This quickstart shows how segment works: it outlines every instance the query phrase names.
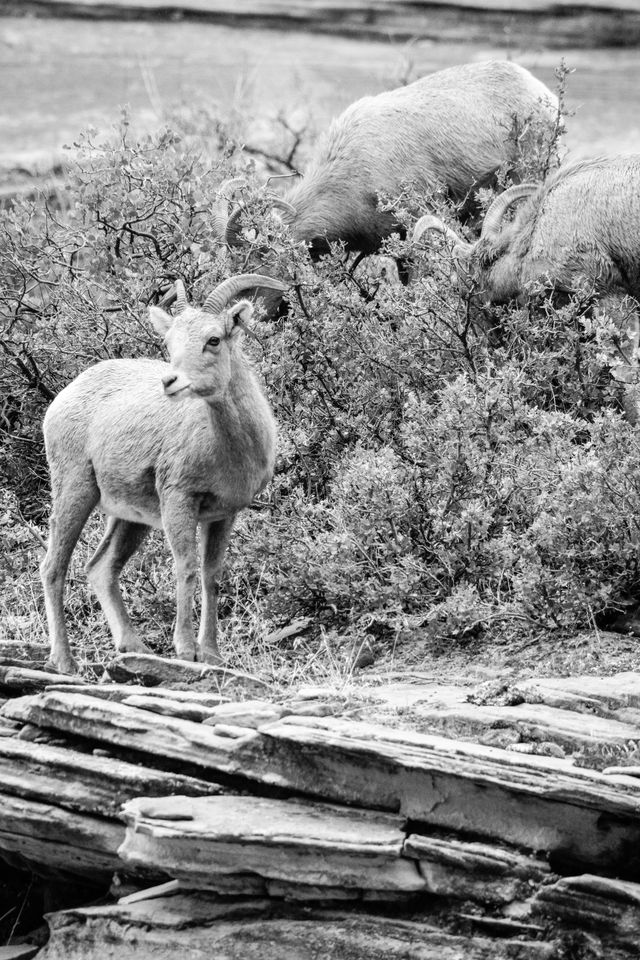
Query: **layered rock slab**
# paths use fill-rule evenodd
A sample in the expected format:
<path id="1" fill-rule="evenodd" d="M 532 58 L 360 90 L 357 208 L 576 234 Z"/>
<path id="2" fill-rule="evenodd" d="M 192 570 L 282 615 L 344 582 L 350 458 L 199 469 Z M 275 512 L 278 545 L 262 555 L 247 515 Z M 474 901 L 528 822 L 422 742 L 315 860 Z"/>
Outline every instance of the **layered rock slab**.
<path id="1" fill-rule="evenodd" d="M 520 696 L 527 703 L 541 703 L 566 710 L 596 714 L 604 717 L 619 716 L 621 711 L 629 709 L 640 710 L 640 673 L 626 672 L 609 677 L 586 676 L 538 678 L 514 682 L 509 687 L 511 694 Z"/>
<path id="2" fill-rule="evenodd" d="M 79 683 L 78 678 L 26 667 L 14 665 L 0 665 L 0 691 L 10 693 L 42 690 L 51 684 L 65 681 Z"/>
<path id="3" fill-rule="evenodd" d="M 242 757 L 238 751 L 238 742 L 258 736 L 255 732 L 247 728 L 241 730 L 238 738 L 217 735 L 214 728 L 195 722 L 179 718 L 162 716 L 151 711 L 81 694 L 49 692 L 37 696 L 20 698 L 6 703 L 1 711 L 6 717 L 79 737 L 161 760 L 175 761 L 218 772 L 243 775 Z"/>
<path id="4" fill-rule="evenodd" d="M 4 715 L 154 758 L 154 763 L 178 762 L 203 771 L 209 780 L 221 773 L 242 778 L 242 782 L 276 786 L 329 801 L 390 811 L 437 828 L 458 831 L 535 850 L 549 851 L 570 866 L 596 867 L 632 878 L 640 869 L 640 783 L 633 777 L 603 775 L 595 771 L 577 768 L 562 760 L 520 755 L 496 748 L 332 718 L 287 717 L 258 729 L 210 727 L 186 720 L 162 717 L 145 710 L 81 695 L 50 692 L 4 704 Z"/>
<path id="5" fill-rule="evenodd" d="M 138 796 L 165 796 L 177 793 L 193 796 L 208 795 L 218 792 L 219 786 L 185 776 L 161 772 L 155 769 L 62 747 L 52 746 L 7 737 L 0 739 L 0 796 L 11 794 L 99 816 L 117 818 L 123 803 Z"/>
<path id="6" fill-rule="evenodd" d="M 3 857 L 18 858 L 20 863 L 24 861 L 38 872 L 57 872 L 67 876 L 85 876 L 94 880 L 108 880 L 115 871 L 125 867 L 117 852 L 124 838 L 124 824 L 108 819 L 72 812 L 51 803 L 42 803 L 21 797 L 3 795 L 0 804 L 0 847 Z"/>
<path id="7" fill-rule="evenodd" d="M 533 914 L 546 916 L 562 923 L 571 928 L 591 930 L 621 945 L 632 949 L 636 956 L 640 941 L 640 884 L 586 874 L 581 876 L 562 878 L 552 885 L 541 888 L 533 898 L 532 907 Z"/>
<path id="8" fill-rule="evenodd" d="M 221 687 L 239 680 L 246 685 L 263 689 L 269 686 L 267 682 L 256 676 L 221 665 L 216 665 L 176 659 L 167 659 L 151 654 L 125 653 L 117 656 L 107 664 L 106 669 L 110 677 L 117 682 L 132 680 L 151 686 L 176 683 L 192 683 L 205 679 L 211 679 Z"/>
<path id="9" fill-rule="evenodd" d="M 451 935 L 428 923 L 330 911 L 308 911 L 287 916 L 274 915 L 273 906 L 262 901 L 245 901 L 240 905 L 191 895 L 109 907 L 95 907 L 61 912 L 50 916 L 51 940 L 40 956 L 40 960 L 169 960 L 181 957 L 191 960 L 287 960 L 306 958 L 353 960 L 551 960 L 559 956 L 556 943 L 514 941 Z"/>
<path id="10" fill-rule="evenodd" d="M 493 740 L 503 732 L 505 743 L 522 741 L 545 742 L 555 743 L 568 750 L 606 746 L 640 745 L 640 724 L 626 722 L 618 719 L 582 712 L 577 712 L 541 703 L 516 705 L 482 705 L 466 702 L 451 706 L 416 707 L 416 713 L 434 730 L 452 737 L 470 738 L 482 742 L 491 731 Z"/>
<path id="11" fill-rule="evenodd" d="M 414 860 L 403 858 L 404 820 L 369 810 L 353 810 L 325 805 L 243 796 L 219 796 L 206 798 L 175 797 L 155 800 L 137 799 L 126 804 L 122 811 L 127 824 L 126 838 L 119 852 L 122 859 L 135 866 L 162 872 L 197 887 L 205 887 L 222 874 L 252 873 L 265 878 L 302 884 L 363 890 L 386 890 L 412 892 L 424 889 L 425 885 Z"/>
<path id="12" fill-rule="evenodd" d="M 425 889 L 435 895 L 464 900 L 468 899 L 487 903 L 506 904 L 518 899 L 522 900 L 530 896 L 532 891 L 550 876 L 551 871 L 547 863 L 540 859 L 526 856 L 516 851 L 490 844 L 412 834 L 405 841 L 403 851 L 405 856 L 415 858 L 425 882 Z"/>
<path id="13" fill-rule="evenodd" d="M 141 684 L 108 682 L 95 684 L 63 683 L 57 682 L 45 687 L 48 692 L 86 695 L 100 699 L 123 702 L 134 696 L 144 696 L 148 702 L 153 698 L 157 698 L 163 701 L 168 699 L 173 703 L 200 706 L 204 708 L 213 708 L 229 701 L 229 698 L 218 693 L 197 691 L 188 689 L 175 689 L 167 687 L 149 687 Z"/>
<path id="14" fill-rule="evenodd" d="M 608 871 L 624 870 L 627 875 L 640 869 L 640 862 L 634 851 L 640 850 L 640 784 L 631 777 L 608 777 L 591 770 L 576 768 L 564 760 L 520 755 L 496 748 L 336 719 L 287 718 L 261 729 L 265 778 L 337 802 L 394 810 L 411 819 L 431 825 L 500 840 L 534 850 L 547 850 L 571 864 L 580 863 L 597 865 Z"/>

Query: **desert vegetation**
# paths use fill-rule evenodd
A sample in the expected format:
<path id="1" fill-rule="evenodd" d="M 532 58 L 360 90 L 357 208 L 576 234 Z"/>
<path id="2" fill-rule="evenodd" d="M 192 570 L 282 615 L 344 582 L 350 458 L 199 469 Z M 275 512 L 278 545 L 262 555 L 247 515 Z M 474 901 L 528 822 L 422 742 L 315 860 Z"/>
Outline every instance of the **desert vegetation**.
<path id="1" fill-rule="evenodd" d="M 383 254 L 412 260 L 413 283 L 399 285 L 385 258 L 367 257 L 356 266 L 339 242 L 314 265 L 273 209 L 263 185 L 267 172 L 261 158 L 248 155 L 220 120 L 203 109 L 171 118 L 152 135 L 136 136 L 125 115 L 112 137 L 85 133 L 69 156 L 69 186 L 54 197 L 19 201 L 3 212 L 0 224 L 0 255 L 4 266 L 0 290 L 0 615 L 10 636 L 44 640 L 45 629 L 38 567 L 47 534 L 49 488 L 41 429 L 45 408 L 63 387 L 88 365 L 107 358 L 158 356 L 159 348 L 146 313 L 177 277 L 183 279 L 191 301 L 198 304 L 227 275 L 243 273 L 257 255 L 270 274 L 292 284 L 286 311 L 274 319 L 257 318 L 246 349 L 262 376 L 279 425 L 278 455 L 273 483 L 239 519 L 228 553 L 220 600 L 220 648 L 230 664 L 289 679 L 348 672 L 363 645 L 388 663 L 400 648 L 409 664 L 430 663 L 434 653 L 477 640 L 530 640 L 552 633 L 558 640 L 605 622 L 638 599 L 639 442 L 622 411 L 622 386 L 609 376 L 608 355 L 613 319 L 589 318 L 579 297 L 556 309 L 541 295 L 522 308 L 498 307 L 481 311 L 451 283 L 451 249 L 437 238 L 429 249 L 394 236 L 385 241 Z M 123 591 L 132 619 L 157 653 L 170 651 L 174 612 L 173 576 L 168 548 L 156 534 L 123 575 Z M 102 663 L 113 651 L 107 628 L 81 569 L 100 539 L 103 521 L 97 514 L 85 530 L 67 586 L 67 616 L 76 654 L 85 663 Z M 249 181 L 238 194 L 246 243 L 227 251 L 217 236 L 211 214 L 221 182 L 236 175 Z M 443 199 L 405 194 L 391 201 L 407 228 L 435 202 L 439 215 L 452 224 L 455 213 Z M 546 147 L 533 152 L 527 174 L 541 177 L 557 162 Z M 304 634 L 274 641 L 277 629 L 306 616 L 312 624 Z M 296 162 L 283 140 L 281 170 Z"/>

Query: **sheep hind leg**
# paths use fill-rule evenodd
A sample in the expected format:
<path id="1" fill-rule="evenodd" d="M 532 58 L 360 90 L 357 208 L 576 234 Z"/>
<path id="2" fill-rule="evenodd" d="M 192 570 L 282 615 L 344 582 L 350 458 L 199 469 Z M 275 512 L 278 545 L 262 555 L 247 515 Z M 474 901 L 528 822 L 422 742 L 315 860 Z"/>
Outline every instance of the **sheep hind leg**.
<path id="1" fill-rule="evenodd" d="M 92 473 L 70 473 L 61 481 L 57 480 L 52 469 L 52 484 L 53 504 L 50 523 L 47 553 L 40 567 L 51 648 L 47 666 L 63 674 L 73 674 L 79 672 L 79 665 L 71 653 L 64 615 L 64 584 L 71 556 L 86 522 L 99 500 L 99 492 Z"/>
<path id="2" fill-rule="evenodd" d="M 202 606 L 198 640 L 198 656 L 200 661 L 210 663 L 220 663 L 222 659 L 217 645 L 217 610 L 220 579 L 224 557 L 235 518 L 235 516 L 221 521 L 201 525 L 201 562 Z"/>
<path id="3" fill-rule="evenodd" d="M 118 518 L 110 517 L 107 522 L 104 536 L 86 567 L 87 576 L 104 612 L 116 649 L 120 653 L 128 652 L 151 653 L 150 648 L 138 637 L 124 605 L 118 579 L 125 565 L 141 544 L 149 531 L 148 526 Z"/>

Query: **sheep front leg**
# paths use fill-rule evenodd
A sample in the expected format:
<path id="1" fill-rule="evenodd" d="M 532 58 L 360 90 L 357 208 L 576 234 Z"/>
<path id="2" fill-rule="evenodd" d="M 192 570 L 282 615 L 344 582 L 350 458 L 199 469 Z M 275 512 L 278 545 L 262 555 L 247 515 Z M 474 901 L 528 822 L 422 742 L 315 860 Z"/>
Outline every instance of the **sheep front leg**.
<path id="1" fill-rule="evenodd" d="M 176 617 L 174 633 L 174 645 L 178 658 L 192 661 L 196 659 L 196 643 L 192 619 L 194 596 L 197 573 L 196 531 L 197 527 L 197 509 L 193 500 L 182 497 L 173 491 L 171 495 L 161 497 L 161 512 L 163 525 L 174 559 L 176 575 Z"/>
<path id="2" fill-rule="evenodd" d="M 201 525 L 201 561 L 202 607 L 198 640 L 199 660 L 209 663 L 218 663 L 222 660 L 217 643 L 217 610 L 220 579 L 224 557 L 236 515 L 223 520 Z"/>

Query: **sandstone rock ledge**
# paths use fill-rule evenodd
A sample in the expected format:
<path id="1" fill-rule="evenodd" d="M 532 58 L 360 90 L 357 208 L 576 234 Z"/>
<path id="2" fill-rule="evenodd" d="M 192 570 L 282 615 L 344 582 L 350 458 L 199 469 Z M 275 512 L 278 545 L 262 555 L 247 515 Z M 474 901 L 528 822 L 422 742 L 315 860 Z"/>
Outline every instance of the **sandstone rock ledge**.
<path id="1" fill-rule="evenodd" d="M 330 691 L 304 692 L 280 703 L 254 699 L 229 701 L 228 690 L 189 690 L 156 685 L 158 670 L 184 681 L 189 669 L 175 661 L 136 660 L 132 678 L 156 684 L 58 682 L 32 668 L 3 672 L 6 700 L 0 711 L 0 859 L 24 865 L 56 883 L 81 878 L 106 885 L 117 872 L 121 901 L 50 913 L 51 940 L 39 955 L 43 960 L 109 957 L 238 960 L 248 958 L 350 957 L 354 960 L 477 960 L 630 959 L 636 955 L 640 926 L 640 781 L 619 766 L 614 774 L 576 765 L 573 756 L 548 757 L 472 742 L 502 716 L 527 746 L 532 701 L 553 719 L 540 734 L 581 750 L 589 725 L 600 746 L 619 751 L 621 725 L 631 746 L 639 741 L 640 676 L 539 681 L 462 696 L 454 690 L 442 706 L 414 691 L 412 715 L 434 733 L 341 718 L 342 698 Z M 444 735 L 456 710 L 464 722 L 466 740 Z M 117 675 L 135 662 L 125 657 Z"/>

